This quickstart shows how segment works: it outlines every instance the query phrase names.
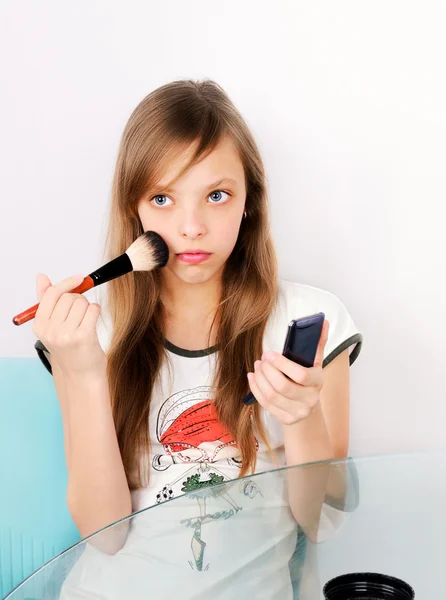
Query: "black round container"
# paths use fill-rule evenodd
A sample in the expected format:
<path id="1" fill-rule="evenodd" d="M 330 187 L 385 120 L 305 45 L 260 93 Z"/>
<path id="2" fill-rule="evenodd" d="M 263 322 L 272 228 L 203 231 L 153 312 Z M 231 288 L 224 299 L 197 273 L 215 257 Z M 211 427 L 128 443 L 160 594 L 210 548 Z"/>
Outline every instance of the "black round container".
<path id="1" fill-rule="evenodd" d="M 385 575 L 376 573 L 349 573 L 337 577 L 327 582 L 323 590 L 325 600 L 413 600 L 415 597 L 414 590 L 406 583 L 399 579 Z"/>

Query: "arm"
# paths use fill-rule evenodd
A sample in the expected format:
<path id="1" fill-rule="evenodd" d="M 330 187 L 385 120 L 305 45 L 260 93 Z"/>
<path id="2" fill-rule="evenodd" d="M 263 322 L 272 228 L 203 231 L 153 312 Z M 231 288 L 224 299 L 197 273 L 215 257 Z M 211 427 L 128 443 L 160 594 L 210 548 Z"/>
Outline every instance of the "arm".
<path id="1" fill-rule="evenodd" d="M 71 515 L 83 538 L 131 514 L 132 510 L 130 495 L 122 462 L 112 416 L 106 374 L 93 381 L 87 380 L 69 381 L 47 352 L 46 356 L 51 366 L 57 395 L 60 402 L 63 426 L 65 455 L 68 473 L 67 504 Z M 124 545 L 128 529 L 128 521 L 96 536 L 89 542 L 105 552 L 113 554 Z"/>
<path id="2" fill-rule="evenodd" d="M 324 370 L 324 382 L 320 394 L 320 399 L 308 417 L 290 425 L 283 425 L 286 460 L 288 466 L 343 457 L 347 455 L 349 431 L 349 357 L 347 349 L 330 363 Z M 346 477 L 345 470 L 325 463 L 287 470 L 290 504 L 294 516 L 310 541 L 316 542 L 320 516 L 325 497 L 328 495 L 342 501 L 346 491 Z"/>
<path id="3" fill-rule="evenodd" d="M 34 332 L 41 339 L 51 355 L 50 364 L 61 409 L 64 433 L 64 443 L 68 474 L 67 503 L 71 514 L 83 538 L 131 514 L 131 498 L 121 457 L 112 413 L 107 374 L 107 359 L 98 341 L 96 330 L 99 306 L 89 304 L 85 298 L 67 292 L 74 287 L 72 278 L 54 286 L 48 281 L 39 280 L 38 289 L 41 299 L 34 326 Z M 88 542 L 108 553 L 116 553 L 124 544 L 129 522 L 124 523 L 94 537 Z"/>
<path id="4" fill-rule="evenodd" d="M 248 374 L 251 390 L 259 403 L 282 423 L 287 466 L 330 460 L 347 452 L 349 427 L 348 421 L 349 405 L 349 359 L 348 350 L 344 351 L 324 369 L 322 368 L 324 351 L 328 336 L 328 322 L 325 322 L 318 347 L 313 368 L 305 368 L 276 353 L 267 352 L 255 364 L 255 374 Z M 287 470 L 290 506 L 294 516 L 311 541 L 316 541 L 322 507 L 327 495 L 333 498 L 338 506 L 343 504 L 346 490 L 345 469 L 331 464 L 322 464 Z"/>
<path id="5" fill-rule="evenodd" d="M 320 392 L 319 401 L 315 405 L 311 413 L 305 418 L 290 425 L 283 425 L 284 440 L 286 457 L 288 466 L 329 459 L 346 457 L 348 452 L 349 432 L 350 379 L 348 350 L 345 350 L 324 369 L 324 382 Z"/>
<path id="6" fill-rule="evenodd" d="M 69 379 L 54 369 L 56 386 L 63 389 L 66 411 L 64 425 L 69 441 L 67 503 L 71 514 L 83 538 L 131 514 L 131 499 L 117 439 L 110 402 L 106 372 L 91 379 Z M 125 523 L 99 535 L 92 539 L 91 543 L 108 553 L 114 553 L 120 549 L 125 541 L 129 522 Z"/>

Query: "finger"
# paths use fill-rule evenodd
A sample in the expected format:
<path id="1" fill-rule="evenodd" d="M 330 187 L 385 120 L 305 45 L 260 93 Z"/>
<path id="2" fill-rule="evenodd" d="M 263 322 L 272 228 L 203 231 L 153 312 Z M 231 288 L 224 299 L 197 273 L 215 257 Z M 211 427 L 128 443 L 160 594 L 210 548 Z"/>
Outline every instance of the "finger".
<path id="1" fill-rule="evenodd" d="M 328 320 L 325 320 L 323 326 L 316 354 L 314 363 L 314 367 L 322 367 L 324 358 L 324 353 L 326 345 L 328 339 L 329 329 L 329 324 Z"/>
<path id="2" fill-rule="evenodd" d="M 265 401 L 269 403 L 269 405 L 274 405 L 285 412 L 289 412 L 292 408 L 293 401 L 279 394 L 270 383 L 263 370 L 261 361 L 256 361 L 255 366 L 255 376 L 256 382 Z"/>
<path id="3" fill-rule="evenodd" d="M 303 386 L 313 386 L 318 385 L 320 378 L 320 368 L 310 367 L 304 367 L 294 362 L 282 355 L 274 352 L 266 352 L 262 358 L 272 364 L 276 368 L 290 378 L 293 382 Z"/>
<path id="4" fill-rule="evenodd" d="M 260 367 L 261 371 L 274 389 L 278 395 L 276 397 L 274 401 L 278 407 L 284 410 L 290 415 L 296 415 L 300 418 L 304 418 L 317 402 L 319 395 L 307 387 L 296 383 L 284 376 L 281 372 L 266 361 L 262 361 Z M 321 375 L 321 381 L 318 385 L 322 386 L 322 369 L 318 369 Z"/>
<path id="5" fill-rule="evenodd" d="M 55 307 L 59 299 L 62 294 L 70 291 L 79 285 L 83 279 L 83 275 L 75 275 L 47 288 L 44 293 L 36 313 L 36 319 L 42 320 L 46 320 L 50 318 Z"/>
<path id="6" fill-rule="evenodd" d="M 91 303 L 88 307 L 84 315 L 81 325 L 82 328 L 89 331 L 96 330 L 97 322 L 99 317 L 101 313 L 101 306 L 96 303 Z"/>
<path id="7" fill-rule="evenodd" d="M 304 388 L 287 377 L 278 369 L 268 361 L 264 360 L 261 365 L 262 371 L 276 392 L 294 401 L 304 389 Z"/>
<path id="8" fill-rule="evenodd" d="M 266 401 L 257 383 L 255 373 L 248 373 L 248 377 L 249 385 L 251 391 L 258 402 L 262 407 L 275 417 L 281 422 L 285 422 L 289 419 L 289 415 L 285 412 L 277 407 Z"/>
<path id="9" fill-rule="evenodd" d="M 40 302 L 45 292 L 52 284 L 49 278 L 44 274 L 39 273 L 36 277 L 36 293 L 38 301 L 39 302 Z"/>
<path id="10" fill-rule="evenodd" d="M 60 292 L 60 294 L 72 291 L 76 287 L 83 281 L 84 277 L 81 273 L 67 278 L 56 284 L 53 287 Z"/>
<path id="11" fill-rule="evenodd" d="M 58 300 L 51 315 L 50 319 L 52 324 L 58 325 L 63 323 L 67 321 L 71 312 L 74 302 L 81 296 L 77 295 L 68 293 L 64 293 Z"/>
<path id="12" fill-rule="evenodd" d="M 90 304 L 86 298 L 81 295 L 73 294 L 66 294 L 72 301 L 71 306 L 65 320 L 64 324 L 67 331 L 73 332 L 82 326 L 83 320 L 89 308 Z M 63 297 L 62 297 L 58 304 L 62 302 Z M 55 317 L 53 312 L 52 321 Z M 58 307 L 54 310 L 56 311 Z"/>

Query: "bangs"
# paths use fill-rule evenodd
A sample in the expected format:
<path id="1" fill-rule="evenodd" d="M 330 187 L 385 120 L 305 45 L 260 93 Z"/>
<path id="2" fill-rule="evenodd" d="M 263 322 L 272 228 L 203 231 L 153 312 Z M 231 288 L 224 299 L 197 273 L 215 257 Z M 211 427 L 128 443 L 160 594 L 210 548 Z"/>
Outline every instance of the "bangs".
<path id="1" fill-rule="evenodd" d="M 176 123 L 165 123 L 165 130 L 158 138 L 159 146 L 163 147 L 163 151 L 156 152 L 157 158 L 148 169 L 144 194 L 150 194 L 152 190 L 156 188 L 171 164 L 175 161 L 181 160 L 182 165 L 178 173 L 170 181 L 166 183 L 165 187 L 173 186 L 177 180 L 181 178 L 187 170 L 208 156 L 223 141 L 229 130 L 223 123 L 216 112 L 211 111 L 206 115 L 202 115 L 203 118 L 195 122 L 195 128 L 190 121 L 185 126 L 184 114 L 176 115 Z"/>

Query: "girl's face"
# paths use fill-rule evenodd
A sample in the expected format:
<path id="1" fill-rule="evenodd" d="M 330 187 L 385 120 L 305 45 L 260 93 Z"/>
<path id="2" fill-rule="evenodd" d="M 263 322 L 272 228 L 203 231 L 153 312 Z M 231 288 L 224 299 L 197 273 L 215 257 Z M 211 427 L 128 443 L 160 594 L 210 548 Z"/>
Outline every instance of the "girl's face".
<path id="1" fill-rule="evenodd" d="M 169 246 L 170 256 L 164 275 L 173 275 L 186 283 L 202 283 L 221 276 L 224 265 L 236 243 L 245 208 L 246 190 L 244 168 L 237 151 L 231 140 L 227 138 L 205 158 L 188 169 L 170 190 L 163 187 L 175 177 L 187 160 L 184 156 L 170 165 L 169 170 L 158 184 L 155 191 L 148 196 L 142 197 L 138 205 L 138 212 L 144 231 L 151 230 L 160 234 Z"/>

